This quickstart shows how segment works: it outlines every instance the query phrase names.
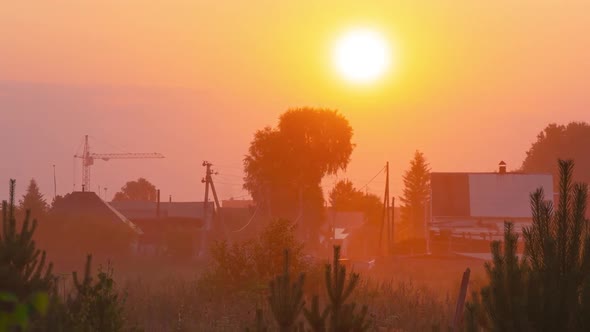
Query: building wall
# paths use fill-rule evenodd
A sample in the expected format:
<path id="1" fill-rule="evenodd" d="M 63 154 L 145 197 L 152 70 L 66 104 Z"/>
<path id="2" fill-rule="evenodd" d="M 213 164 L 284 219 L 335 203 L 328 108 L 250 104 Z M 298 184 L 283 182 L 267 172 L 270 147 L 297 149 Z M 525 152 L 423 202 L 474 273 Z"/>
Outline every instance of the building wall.
<path id="1" fill-rule="evenodd" d="M 530 205 L 530 194 L 542 187 L 546 195 L 546 200 L 553 200 L 553 183 L 552 176 L 548 174 L 469 174 L 469 188 L 470 210 L 471 216 L 482 217 L 491 217 L 498 218 L 502 217 L 519 218 L 530 218 L 532 215 Z"/>

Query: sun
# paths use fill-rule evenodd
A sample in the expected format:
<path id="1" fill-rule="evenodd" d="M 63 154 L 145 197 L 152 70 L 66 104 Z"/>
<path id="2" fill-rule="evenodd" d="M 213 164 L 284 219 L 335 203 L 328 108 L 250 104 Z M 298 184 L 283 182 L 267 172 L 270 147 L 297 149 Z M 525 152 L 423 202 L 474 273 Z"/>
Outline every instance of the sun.
<path id="1" fill-rule="evenodd" d="M 363 28 L 359 28 L 348 31 L 344 34 L 336 41 L 334 49 L 333 58 L 334 64 L 339 74 L 345 79 L 354 83 L 368 83 L 376 81 L 388 71 L 392 61 L 392 54 L 390 46 L 385 38 L 375 30 Z"/>

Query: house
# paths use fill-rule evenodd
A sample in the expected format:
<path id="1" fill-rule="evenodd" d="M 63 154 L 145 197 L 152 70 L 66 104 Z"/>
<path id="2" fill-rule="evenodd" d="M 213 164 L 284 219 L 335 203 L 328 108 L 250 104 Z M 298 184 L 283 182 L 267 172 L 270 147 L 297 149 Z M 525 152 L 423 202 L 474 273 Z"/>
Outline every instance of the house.
<path id="1" fill-rule="evenodd" d="M 332 208 L 328 208 L 326 211 L 326 221 L 324 231 L 325 236 L 320 239 L 321 242 L 327 241 L 331 241 L 333 245 L 340 245 L 343 258 L 349 255 L 350 236 L 354 233 L 360 231 L 365 224 L 366 220 L 366 216 L 363 212 L 355 211 L 338 211 Z"/>
<path id="2" fill-rule="evenodd" d="M 109 222 L 120 225 L 130 230 L 139 236 L 143 233 L 140 227 L 139 227 L 128 218 L 108 203 L 104 201 L 93 192 L 73 192 L 66 195 L 56 203 L 51 212 L 52 215 L 58 215 L 62 217 L 82 218 L 90 218 Z"/>
<path id="3" fill-rule="evenodd" d="M 516 232 L 521 233 L 523 227 L 532 224 L 532 214 L 530 206 L 530 194 L 538 189 L 543 188 L 547 200 L 553 200 L 553 179 L 552 174 L 507 172 L 505 162 L 500 162 L 498 172 L 482 173 L 463 173 L 431 172 L 431 193 L 429 214 L 427 222 L 430 230 L 430 236 L 443 234 L 456 238 L 491 240 L 502 239 L 504 221 L 510 221 L 514 223 Z"/>
<path id="4" fill-rule="evenodd" d="M 253 200 L 240 200 L 231 198 L 228 200 L 222 200 L 221 208 L 240 208 L 244 209 L 251 208 L 255 206 L 255 204 Z"/>
<path id="5" fill-rule="evenodd" d="M 170 255 L 193 257 L 198 253 L 204 229 L 211 227 L 214 206 L 212 202 L 206 205 L 202 202 L 164 202 L 140 201 L 114 201 L 109 204 L 140 227 L 144 232 L 139 238 L 137 251 L 141 254 L 156 255 Z M 208 218 L 203 218 L 206 212 Z"/>
<path id="6" fill-rule="evenodd" d="M 115 209 L 108 203 L 104 201 L 93 192 L 84 192 L 73 192 L 56 201 L 47 218 L 40 228 L 41 235 L 46 243 L 46 247 L 58 256 L 77 255 L 81 252 L 89 252 L 99 256 L 104 255 L 111 257 L 130 254 L 137 250 L 139 238 L 145 234 L 138 225 Z"/>
<path id="7" fill-rule="evenodd" d="M 214 203 L 210 202 L 206 205 L 207 209 L 205 213 L 205 206 L 204 202 L 159 202 L 161 203 L 150 201 L 114 201 L 109 203 L 111 206 L 131 220 L 136 219 L 153 219 L 161 217 L 174 217 L 198 219 L 206 222 L 210 222 L 213 215 L 214 207 Z M 208 217 L 203 216 L 206 212 Z"/>

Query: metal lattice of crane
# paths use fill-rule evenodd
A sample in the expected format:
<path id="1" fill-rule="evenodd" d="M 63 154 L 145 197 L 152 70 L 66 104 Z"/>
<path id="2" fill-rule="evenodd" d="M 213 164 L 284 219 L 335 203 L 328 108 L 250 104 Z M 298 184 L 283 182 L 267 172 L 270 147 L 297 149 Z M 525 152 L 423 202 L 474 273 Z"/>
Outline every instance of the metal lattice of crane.
<path id="1" fill-rule="evenodd" d="M 78 158 L 82 160 L 82 185 L 83 190 L 90 190 L 91 169 L 90 168 L 96 159 L 107 161 L 114 159 L 161 159 L 166 157 L 159 153 L 94 153 L 90 152 L 89 138 L 87 134 L 85 137 L 84 144 L 83 153 L 74 155 L 74 158 Z"/>

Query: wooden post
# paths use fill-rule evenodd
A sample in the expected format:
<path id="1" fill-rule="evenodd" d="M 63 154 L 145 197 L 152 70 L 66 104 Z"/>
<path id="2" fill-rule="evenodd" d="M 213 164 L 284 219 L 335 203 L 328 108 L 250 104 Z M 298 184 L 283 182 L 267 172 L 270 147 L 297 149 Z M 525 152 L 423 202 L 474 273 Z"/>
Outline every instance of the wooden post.
<path id="1" fill-rule="evenodd" d="M 457 302 L 455 314 L 453 322 L 452 331 L 459 331 L 459 325 L 461 321 L 466 298 L 468 285 L 470 276 L 470 270 L 468 267 L 463 274 L 461 285 Z"/>

